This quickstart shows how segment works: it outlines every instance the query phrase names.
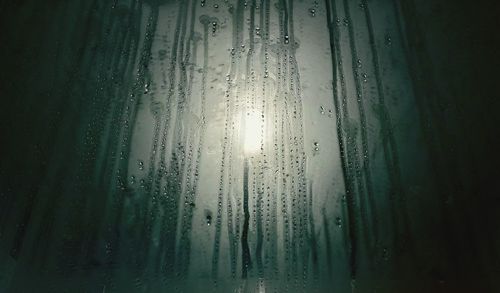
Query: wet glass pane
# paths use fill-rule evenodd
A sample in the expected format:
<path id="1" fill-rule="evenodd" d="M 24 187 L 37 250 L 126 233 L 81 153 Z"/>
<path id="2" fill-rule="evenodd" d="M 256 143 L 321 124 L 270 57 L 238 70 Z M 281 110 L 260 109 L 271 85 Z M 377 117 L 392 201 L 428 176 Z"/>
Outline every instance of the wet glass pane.
<path id="1" fill-rule="evenodd" d="M 131 0 L 13 1 L 0 1 L 0 88 L 1 106 L 0 207 L 0 292 L 494 292 L 499 289 L 499 199 L 495 191 L 496 115 L 497 98 L 488 92 L 495 80 L 491 44 L 498 38 L 485 30 L 496 26 L 473 5 L 454 1 L 372 0 Z"/>

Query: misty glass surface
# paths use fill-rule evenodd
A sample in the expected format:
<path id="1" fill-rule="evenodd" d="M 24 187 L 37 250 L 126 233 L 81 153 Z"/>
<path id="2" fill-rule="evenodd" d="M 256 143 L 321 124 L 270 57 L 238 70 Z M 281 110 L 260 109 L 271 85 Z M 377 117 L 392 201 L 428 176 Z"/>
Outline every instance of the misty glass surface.
<path id="1" fill-rule="evenodd" d="M 439 5 L 431 1 L 351 0 L 205 0 L 197 1 L 139 0 L 0 1 L 2 20 L 2 94 L 8 101 L 1 129 L 9 134 L 1 155 L 0 226 L 0 292 L 458 292 L 464 288 L 485 288 L 476 292 L 490 292 L 495 284 L 498 244 L 492 210 L 482 209 L 487 203 L 469 199 L 475 195 L 473 159 L 468 154 L 471 140 L 461 141 L 462 117 L 448 85 L 454 77 L 443 78 L 445 41 L 425 28 L 446 26 L 434 18 Z"/>

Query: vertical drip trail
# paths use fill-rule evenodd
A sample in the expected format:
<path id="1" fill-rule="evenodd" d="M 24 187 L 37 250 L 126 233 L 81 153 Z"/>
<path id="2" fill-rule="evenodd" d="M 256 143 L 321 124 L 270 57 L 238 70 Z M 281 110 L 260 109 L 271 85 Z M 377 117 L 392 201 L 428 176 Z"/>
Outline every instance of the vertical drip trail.
<path id="1" fill-rule="evenodd" d="M 161 185 L 162 177 L 164 181 L 166 176 L 165 155 L 164 150 L 166 143 L 166 130 L 168 130 L 170 111 L 170 100 L 164 101 L 160 100 L 161 105 L 164 105 L 164 108 L 158 116 L 158 126 L 161 128 L 157 138 L 160 147 L 158 156 L 155 162 L 157 166 L 153 178 L 152 188 L 153 196 L 156 196 L 158 201 L 158 214 L 160 211 L 164 213 L 167 209 L 168 195 L 168 185 Z M 166 232 L 167 228 L 167 216 L 164 214 L 158 217 L 158 222 L 159 229 L 164 233 L 160 233 L 159 248 L 155 266 L 155 274 L 159 274 L 161 282 L 165 281 L 166 270 L 165 268 L 164 259 L 167 253 L 167 236 Z M 160 96 L 164 96 L 168 98 L 169 95 L 167 91 L 169 87 L 167 77 L 166 66 L 164 60 L 161 60 L 159 65 L 160 79 Z M 169 42 L 167 38 L 167 34 L 164 34 L 161 46 L 163 49 L 165 60 L 168 53 L 167 47 L 168 49 Z M 170 28 L 170 22 L 167 27 Z"/>
<path id="2" fill-rule="evenodd" d="M 280 193 L 281 195 L 281 215 L 283 218 L 282 226 L 283 232 L 283 259 L 282 263 L 285 267 L 283 272 L 287 281 L 285 287 L 287 291 L 291 277 L 291 266 L 290 227 L 290 217 L 288 196 L 287 171 L 287 157 L 285 141 L 285 136 L 287 129 L 287 124 L 284 116 L 286 104 L 283 94 L 286 83 L 286 60 L 282 57 L 283 53 L 281 49 L 285 33 L 284 31 L 283 16 L 282 9 L 279 10 L 279 34 L 280 32 L 279 39 L 278 51 L 276 55 L 277 78 L 277 88 L 276 92 L 277 104 L 275 111 L 278 113 L 276 122 L 279 126 L 278 133 L 280 147 L 275 155 L 280 157 L 280 163 L 281 171 L 278 178 L 281 183 Z"/>
<path id="3" fill-rule="evenodd" d="M 122 79 L 125 87 L 118 89 L 116 95 L 111 111 L 112 113 L 107 126 L 107 135 L 103 147 L 103 155 L 101 158 L 103 162 L 101 169 L 101 178 L 106 178 L 105 182 L 101 179 L 97 183 L 97 187 L 100 192 L 106 190 L 109 195 L 103 206 L 100 201 L 96 203 L 94 211 L 100 208 L 104 211 L 106 207 L 109 207 L 108 214 L 97 214 L 97 222 L 95 218 L 91 220 L 98 223 L 104 222 L 109 217 L 114 216 L 109 210 L 116 212 L 114 206 L 118 201 L 114 194 L 113 174 L 116 172 L 117 146 L 120 138 L 121 128 L 115 125 L 121 125 L 121 116 L 128 102 L 129 95 L 131 99 L 136 96 L 133 93 L 129 94 L 129 86 L 132 82 L 133 77 L 130 73 L 135 67 L 138 52 L 139 40 L 139 23 L 135 20 L 133 16 L 139 17 L 141 14 L 141 6 L 135 1 L 130 9 L 134 12 L 129 16 L 129 29 L 127 34 L 128 40 L 128 48 L 124 49 L 123 60 L 123 74 Z M 90 238 L 91 243 L 99 244 L 99 234 L 103 228 L 96 228 Z M 87 253 L 89 257 L 93 258 L 98 251 L 98 247 L 90 247 Z M 109 219 L 106 228 L 111 229 L 114 224 L 113 219 Z M 111 258 L 108 262 L 112 262 Z"/>
<path id="4" fill-rule="evenodd" d="M 162 210 L 167 214 L 162 216 L 160 227 L 164 235 L 169 235 L 169 237 L 161 237 L 162 252 L 159 257 L 164 259 L 158 262 L 165 267 L 161 270 L 164 282 L 173 276 L 175 268 L 177 217 L 178 200 L 176 194 L 180 191 L 176 188 L 178 175 L 177 166 L 172 163 L 167 163 L 167 152 L 172 149 L 168 148 L 168 138 L 170 134 L 171 126 L 171 121 L 174 115 L 171 110 L 174 100 L 176 73 L 178 65 L 178 51 L 180 39 L 180 33 L 182 24 L 182 20 L 180 16 L 184 8 L 184 4 L 180 4 L 178 10 L 175 27 L 175 31 L 172 42 L 168 68 L 165 79 L 163 79 L 163 84 L 168 90 L 165 99 L 166 112 L 163 116 L 163 128 L 161 138 L 159 160 L 159 166 L 156 172 L 154 182 L 154 189 L 155 195 L 162 191 L 162 199 L 160 203 Z M 161 185 L 165 180 L 165 185 Z M 172 156 L 172 161 L 175 157 L 176 156 Z"/>
<path id="5" fill-rule="evenodd" d="M 249 187 L 249 159 L 245 158 L 244 166 L 243 189 L 243 208 L 244 218 L 243 229 L 241 238 L 242 252 L 242 279 L 247 279 L 248 271 L 251 267 L 251 260 L 250 251 L 248 243 L 248 230 L 250 217 L 249 206 Z"/>
<path id="6" fill-rule="evenodd" d="M 370 6 L 367 0 L 362 1 L 364 5 L 365 19 L 367 24 L 370 47 L 376 82 L 377 93 L 379 100 L 379 106 L 382 112 L 381 123 L 382 121 L 382 130 L 383 136 L 388 138 L 388 147 L 385 139 L 383 140 L 385 157 L 386 157 L 388 172 L 390 176 L 392 185 L 395 189 L 398 196 L 398 205 L 397 209 L 402 215 L 403 229 L 409 239 L 408 244 L 410 247 L 414 263 L 418 264 L 413 245 L 413 237 L 411 233 L 409 220 L 406 205 L 405 207 L 406 196 L 401 180 L 401 170 L 399 160 L 398 149 L 394 133 L 393 123 L 389 112 L 386 105 L 384 88 L 383 87 L 381 70 L 379 60 L 378 50 L 375 39 L 375 34 L 371 14 Z M 374 224 L 372 228 L 376 237 L 374 241 L 378 242 L 377 234 L 378 230 L 377 226 L 378 224 L 376 213 L 374 216 Z M 370 204 L 374 207 L 373 199 L 370 197 Z"/>
<path id="7" fill-rule="evenodd" d="M 293 0 L 290 0 L 289 5 L 290 14 L 289 23 L 290 28 L 289 31 L 290 47 L 291 55 L 290 53 L 289 63 L 291 67 L 290 90 L 293 94 L 294 98 L 293 115 L 293 119 L 299 125 L 293 126 L 296 131 L 293 137 L 295 148 L 295 156 L 296 170 L 297 190 L 298 196 L 297 201 L 299 206 L 298 210 L 299 218 L 299 248 L 302 255 L 301 259 L 302 263 L 302 273 L 303 289 L 305 289 L 307 284 L 308 270 L 310 251 L 311 246 L 308 240 L 308 222 L 313 221 L 312 209 L 308 210 L 308 188 L 305 174 L 306 162 L 306 154 L 304 146 L 304 127 L 302 85 L 301 86 L 299 67 L 296 57 L 297 44 L 295 39 L 294 26 L 294 9 Z M 314 228 L 310 233 L 315 233 Z"/>
<path id="8" fill-rule="evenodd" d="M 160 208 L 164 199 L 163 199 L 160 185 L 157 181 L 157 174 L 162 172 L 160 164 L 157 162 L 161 156 L 158 151 L 161 146 L 162 119 L 165 114 L 164 105 L 162 101 L 157 99 L 156 86 L 157 86 L 152 75 L 154 67 L 149 65 L 149 79 L 144 85 L 144 94 L 150 97 L 149 111 L 153 119 L 153 131 L 150 156 L 148 164 L 148 173 L 146 179 L 142 187 L 144 190 L 144 196 L 150 199 L 145 207 L 144 218 L 148 230 L 142 232 L 141 237 L 146 243 L 145 254 L 147 267 L 144 271 L 144 279 L 154 280 L 160 276 L 161 256 L 164 252 L 163 245 L 155 245 L 152 247 L 156 237 L 165 228 L 160 215 Z M 150 58 L 154 61 L 159 60 L 159 71 L 161 72 L 160 89 L 166 88 L 166 82 L 164 72 L 164 66 L 163 57 L 154 55 Z M 157 30 L 154 46 L 162 48 L 167 46 L 167 35 L 160 36 Z M 164 244 L 163 238 L 159 236 L 159 243 Z M 161 97 L 164 91 L 159 90 Z M 155 90 L 150 92 L 150 86 Z M 155 8 L 160 10 L 160 7 Z M 135 261 L 140 262 L 140 260 Z"/>
<path id="9" fill-rule="evenodd" d="M 265 137 L 264 128 L 265 123 L 264 119 L 266 103 L 265 87 L 262 83 L 263 92 L 261 97 L 262 105 L 259 105 L 259 100 L 257 94 L 257 78 L 255 62 L 255 37 L 254 35 L 256 31 L 255 26 L 256 0 L 250 1 L 250 15 L 248 28 L 249 48 L 247 55 L 246 71 L 245 76 L 246 84 L 246 88 L 250 82 L 250 89 L 246 91 L 250 98 L 252 111 L 261 115 L 261 129 L 257 130 L 260 132 L 260 149 L 259 156 L 256 161 L 257 165 L 254 178 L 254 183 L 256 186 L 254 193 L 254 227 L 256 235 L 256 240 L 254 257 L 257 267 L 257 274 L 259 278 L 263 278 L 264 274 L 264 265 L 262 261 L 264 240 L 263 225 L 263 221 L 267 215 L 264 211 L 263 198 L 265 187 L 265 181 L 263 168 L 266 164 L 265 159 L 265 146 L 264 141 Z M 259 111 L 259 106 L 261 106 L 261 111 Z M 258 195 L 255 197 L 255 192 Z"/>
<path id="10" fill-rule="evenodd" d="M 330 227 L 329 222 L 326 215 L 325 209 L 323 209 L 322 212 L 322 217 L 323 231 L 325 239 L 326 260 L 327 268 L 327 275 L 332 277 L 333 273 L 333 253 L 331 237 L 330 232 Z"/>
<path id="11" fill-rule="evenodd" d="M 311 256 L 313 268 L 312 267 L 313 273 L 313 277 L 316 282 L 319 278 L 319 272 L 318 249 L 318 242 L 316 236 L 316 231 L 314 219 L 313 208 L 313 202 L 314 198 L 313 193 L 313 180 L 308 180 L 308 214 L 309 234 L 308 239 L 311 250 Z M 328 236 L 329 238 L 329 233 L 325 233 L 325 237 L 327 237 L 327 241 L 329 241 Z M 327 249 L 329 249 L 329 243 L 327 243 Z M 324 228 L 327 229 L 327 227 Z M 328 257 L 328 252 L 327 255 Z"/>
<path id="12" fill-rule="evenodd" d="M 346 87 L 342 64 L 339 33 L 337 26 L 333 21 L 338 21 L 336 1 L 325 0 L 327 11 L 327 18 L 330 35 L 330 41 L 333 76 L 333 89 L 334 87 L 333 98 L 337 120 L 337 133 L 340 152 L 340 156 L 342 165 L 342 172 L 345 186 L 348 224 L 348 236 L 349 246 L 348 251 L 351 279 L 356 279 L 357 253 L 358 242 L 357 239 L 357 223 L 355 213 L 354 184 L 352 176 L 352 156 L 349 150 L 350 143 L 347 138 L 350 134 L 350 129 L 344 125 L 349 122 L 346 95 Z M 338 85 L 339 81 L 341 86 L 341 101 L 338 100 Z"/>
<path id="13" fill-rule="evenodd" d="M 150 81 L 156 88 L 159 84 L 160 90 L 150 93 L 151 98 L 150 105 L 150 112 L 154 121 L 154 130 L 152 140 L 152 150 L 150 155 L 149 168 L 147 177 L 148 181 L 145 187 L 146 191 L 151 198 L 151 218 L 154 225 L 154 229 L 153 233 L 159 234 L 158 241 L 159 245 L 147 255 L 150 262 L 150 268 L 154 277 L 160 279 L 161 274 L 162 258 L 164 253 L 165 239 L 164 234 L 157 231 L 162 231 L 165 229 L 164 220 L 164 216 L 159 215 L 162 211 L 166 195 L 157 181 L 157 175 L 163 172 L 161 164 L 161 155 L 159 149 L 161 150 L 161 141 L 163 126 L 162 122 L 167 110 L 164 103 L 158 98 L 166 95 L 164 91 L 167 87 L 166 81 L 165 64 L 164 59 L 166 59 L 168 43 L 167 34 L 160 35 L 157 31 L 156 47 L 163 48 L 157 51 L 158 55 L 154 55 L 153 60 L 158 60 L 158 72 L 161 73 L 157 77 L 157 81 L 153 84 L 153 76 L 151 76 L 152 81 Z M 153 71 L 154 67 L 149 69 Z"/>
<path id="14" fill-rule="evenodd" d="M 182 215 L 182 221 L 180 231 L 181 234 L 179 244 L 180 258 L 179 262 L 181 275 L 187 277 L 190 262 L 191 230 L 193 214 L 193 210 L 195 206 L 196 194 L 195 185 L 191 185 L 192 177 L 198 178 L 197 172 L 193 174 L 192 165 L 194 137 L 196 129 L 191 129 L 192 134 L 188 136 L 188 141 L 184 144 L 189 147 L 183 179 L 184 195 L 184 202 L 182 212 L 179 214 Z M 196 62 L 196 55 L 197 47 L 194 32 L 194 26 L 196 18 L 196 4 L 193 0 L 191 4 L 189 36 L 187 40 L 188 44 L 193 44 L 191 53 L 191 46 L 188 46 L 187 52 L 184 61 L 185 66 L 191 62 L 188 81 L 189 85 L 185 103 L 188 109 L 191 96 L 191 89 L 193 81 L 194 67 L 194 62 Z M 199 160 L 201 156 L 201 149 L 203 141 L 204 129 L 204 125 L 201 125 L 199 142 L 196 153 L 195 172 L 199 169 Z M 201 113 L 202 119 L 202 124 L 204 124 L 204 118 L 205 96 L 204 89 L 202 89 Z M 205 69 L 208 61 L 204 59 L 204 71 Z M 189 118 L 191 111 L 183 114 Z M 199 124 L 195 124 L 192 128 L 197 128 Z M 202 82 L 206 82 L 206 75 L 203 80 Z M 207 26 L 205 25 L 205 31 L 207 31 Z M 208 50 L 208 46 L 203 50 Z M 194 61 L 190 61 L 192 56 Z M 183 120 L 187 123 L 186 118 Z"/>
<path id="15" fill-rule="evenodd" d="M 134 87 L 133 91 L 139 96 L 141 91 L 145 88 L 149 78 L 149 68 L 152 57 L 152 48 L 154 40 L 154 36 L 156 32 L 159 14 L 158 6 L 152 4 L 150 14 L 148 18 L 148 22 L 146 26 L 146 30 L 145 37 L 143 45 L 143 51 L 138 66 L 138 84 Z M 139 103 L 143 103 L 142 99 L 146 99 L 143 95 L 141 98 L 137 98 L 136 108 L 133 120 L 135 122 L 131 125 L 135 125 L 138 113 Z M 150 170 L 150 175 L 154 174 L 154 165 Z M 150 247 L 147 243 L 145 252 L 149 251 Z M 156 149 L 157 146 L 153 143 L 152 148 Z M 127 181 L 128 175 L 123 178 L 123 180 Z M 128 168 L 129 163 L 127 161 L 127 166 L 123 168 Z M 152 203 L 148 201 L 148 205 Z M 159 131 L 158 126 L 156 131 Z M 149 190 L 145 191 L 149 193 Z M 144 255 L 147 257 L 147 253 Z M 132 132 L 131 136 L 134 134 Z M 148 261 L 143 261 L 146 263 Z M 151 229 L 153 228 L 147 227 Z"/>
<path id="16" fill-rule="evenodd" d="M 242 248 L 241 255 L 241 275 L 242 279 L 247 279 L 249 272 L 252 268 L 252 258 L 250 250 L 249 230 L 250 228 L 250 178 L 249 180 L 250 172 L 254 173 L 254 165 L 250 169 L 250 164 L 254 164 L 255 160 L 247 154 L 242 154 L 246 157 L 244 159 L 243 174 L 243 225 L 240 239 Z M 248 62 L 245 69 L 240 67 L 242 63 L 238 62 L 235 78 L 236 86 L 235 98 L 237 102 L 243 98 L 242 107 L 244 111 L 241 115 L 248 115 L 250 98 L 247 90 L 248 86 Z M 244 19 L 245 14 L 244 10 L 247 6 L 247 0 L 240 0 L 237 2 L 235 28 L 233 32 L 233 48 L 241 48 L 241 51 L 245 48 L 244 31 Z M 234 141 L 234 135 L 231 137 L 230 160 L 231 163 L 233 148 L 240 149 L 236 141 L 236 146 L 233 145 Z M 244 52 L 238 52 L 238 60 L 241 60 Z M 234 115 L 240 115 L 238 112 L 238 104 L 236 104 Z M 232 128 L 233 134 L 237 132 L 234 128 L 235 123 L 233 118 Z M 252 55 L 247 55 L 247 63 L 250 59 Z M 252 190 L 252 197 L 255 193 L 254 187 Z M 253 173 L 252 179 L 256 178 Z M 232 163 L 229 168 L 233 167 Z M 233 183 L 229 180 L 229 184 Z"/>
<path id="17" fill-rule="evenodd" d="M 274 164 L 270 164 L 275 168 L 271 168 L 273 175 L 273 179 L 267 188 L 270 190 L 268 196 L 272 197 L 268 203 L 271 209 L 270 214 L 271 218 L 270 222 L 266 221 L 266 225 L 271 225 L 270 230 L 267 235 L 267 244 L 270 246 L 265 258 L 270 260 L 269 271 L 266 272 L 275 278 L 279 277 L 279 266 L 278 243 L 276 239 L 278 235 L 278 198 L 280 194 L 279 181 L 279 167 L 280 163 L 278 150 L 279 148 L 278 143 L 279 139 L 278 132 L 279 125 L 278 121 L 277 100 L 277 93 L 272 93 L 270 89 L 269 74 L 269 70 L 268 66 L 270 53 L 269 47 L 270 37 L 270 1 L 261 0 L 260 9 L 260 25 L 262 45 L 260 53 L 261 61 L 261 77 L 263 77 L 262 84 L 262 96 L 273 102 L 268 102 L 267 113 L 268 118 L 266 123 L 267 129 L 273 129 L 269 131 L 271 135 L 273 143 L 273 149 L 269 151 L 269 155 L 274 158 Z M 269 117 L 273 117 L 272 121 Z"/>
<path id="18" fill-rule="evenodd" d="M 291 268 L 294 281 L 294 288 L 298 290 L 299 272 L 299 255 L 301 236 L 299 228 L 299 223 L 301 216 L 299 203 L 300 203 L 298 191 L 296 187 L 296 174 L 289 174 L 296 170 L 296 156 L 298 150 L 296 146 L 297 140 L 295 134 L 295 115 L 296 111 L 292 111 L 292 107 L 296 105 L 295 94 L 292 87 L 293 72 L 291 60 L 292 58 L 292 53 L 290 49 L 290 32 L 293 28 L 289 28 L 290 22 L 292 16 L 289 12 L 290 4 L 284 1 L 282 7 L 284 16 L 283 25 L 283 34 L 282 38 L 283 42 L 283 65 L 286 71 L 283 77 L 283 83 L 284 87 L 283 98 L 285 103 L 284 108 L 285 116 L 281 118 L 284 119 L 286 124 L 286 135 L 288 139 L 288 162 L 289 168 L 286 175 L 290 177 L 289 181 L 288 194 L 290 194 L 290 213 L 292 225 L 292 237 L 291 241 L 292 247 L 292 259 Z"/>
<path id="19" fill-rule="evenodd" d="M 186 192 L 193 195 L 189 199 L 190 204 L 195 202 L 199 192 L 198 187 L 200 167 L 205 138 L 206 124 L 206 90 L 207 84 L 209 43 L 208 38 L 208 22 L 203 22 L 204 33 L 203 36 L 203 63 L 200 102 L 200 126 L 198 136 L 198 144 L 196 154 L 196 159 L 192 186 L 187 188 Z M 182 231 L 191 229 L 193 213 L 191 209 L 188 209 L 189 213 L 185 224 L 184 222 Z M 180 246 L 190 247 L 190 240 L 188 237 L 185 241 L 188 243 L 184 243 Z M 191 17 L 195 18 L 194 8 Z M 184 257 L 189 258 L 189 254 Z M 192 51 L 196 52 L 195 47 Z M 194 2 L 192 5 L 195 6 Z"/>
<path id="20" fill-rule="evenodd" d="M 185 167 L 187 159 L 185 138 L 187 134 L 187 130 L 183 127 L 185 120 L 186 101 L 188 93 L 188 79 L 186 59 L 190 57 L 190 39 L 186 40 L 186 33 L 188 29 L 189 9 L 190 1 L 182 1 L 180 14 L 178 16 L 181 20 L 180 26 L 178 50 L 176 54 L 179 71 L 179 78 L 177 85 L 171 85 L 177 88 L 177 95 L 175 95 L 174 106 L 175 111 L 173 116 L 174 120 L 172 132 L 172 140 L 169 144 L 171 148 L 172 156 L 169 164 L 174 171 L 174 177 L 170 178 L 175 190 L 173 194 L 175 204 L 173 207 L 173 217 L 175 221 L 171 226 L 175 238 L 172 242 L 173 249 L 175 253 L 172 267 L 174 268 L 175 280 L 180 281 L 183 277 L 183 273 L 187 273 L 187 267 L 184 267 L 186 248 L 178 246 L 179 241 L 182 243 L 184 235 L 182 229 L 184 210 L 192 208 L 190 203 L 186 202 L 186 195 L 183 190 L 185 179 Z"/>
<path id="21" fill-rule="evenodd" d="M 336 64 L 340 63 L 338 45 L 339 41 L 338 34 L 333 21 L 337 19 L 334 7 L 332 10 L 332 4 L 330 0 L 325 0 L 326 17 L 329 34 L 330 55 L 331 59 L 332 73 L 333 99 L 336 121 L 336 131 L 339 148 L 339 152 L 341 164 L 342 176 L 347 197 L 350 194 L 347 170 L 347 162 L 345 154 L 345 148 L 343 132 L 343 119 L 341 111 L 341 108 L 338 96 L 338 84 L 339 76 L 338 72 L 339 66 Z M 323 216 L 323 220 L 326 245 L 328 270 L 330 276 L 332 269 L 332 258 L 330 236 L 327 224 L 328 222 L 325 213 L 325 209 L 322 210 Z M 349 225 L 351 225 L 351 221 L 349 221 Z"/>
<path id="22" fill-rule="evenodd" d="M 242 244 L 242 250 L 244 246 L 240 238 L 240 217 L 242 205 L 239 196 L 241 194 L 240 184 L 241 180 L 238 181 L 238 176 L 233 176 L 235 171 L 241 169 L 238 163 L 240 162 L 238 154 L 241 150 L 238 141 L 241 137 L 237 128 L 240 109 L 246 103 L 241 101 L 243 96 L 246 98 L 247 93 L 240 88 L 246 89 L 246 81 L 242 77 L 242 71 L 247 74 L 248 70 L 244 71 L 240 68 L 241 62 L 237 62 L 235 66 L 231 65 L 231 69 L 234 73 L 227 76 L 229 78 L 228 83 L 234 83 L 234 101 L 231 106 L 232 112 L 230 121 L 229 152 L 227 159 L 228 164 L 227 169 L 226 215 L 227 217 L 228 241 L 230 248 L 229 255 L 231 266 L 231 277 L 234 279 L 238 278 L 238 273 L 239 245 Z M 244 12 L 242 7 L 242 3 L 238 2 L 236 12 L 233 12 L 233 23 L 231 55 L 238 61 L 242 59 L 244 47 L 243 38 L 243 22 Z M 233 212 L 233 202 L 236 197 L 236 219 L 234 219 Z M 249 75 L 245 74 L 245 79 Z M 244 259 L 242 257 L 242 267 Z M 247 54 L 247 63 L 249 58 Z"/>
<path id="23" fill-rule="evenodd" d="M 349 0 L 343 0 L 344 11 L 347 22 L 347 26 L 349 35 L 349 41 L 351 52 L 351 63 L 354 76 L 355 90 L 359 116 L 359 127 L 361 139 L 362 167 L 359 159 L 358 152 L 355 151 L 354 160 L 356 171 L 356 180 L 358 184 L 358 196 L 361 218 L 365 227 L 361 228 L 368 251 L 368 257 L 373 254 L 374 245 L 371 233 L 372 221 L 368 217 L 368 211 L 366 205 L 366 201 L 370 202 L 370 198 L 374 197 L 373 193 L 369 155 L 368 139 L 367 134 L 367 120 L 364 107 L 363 95 L 360 80 L 359 68 L 361 65 L 361 61 L 358 57 L 355 35 L 354 24 L 352 20 L 351 11 L 349 4 Z M 356 151 L 357 148 L 357 139 L 353 142 Z M 363 176 L 365 180 L 363 181 Z"/>
<path id="24" fill-rule="evenodd" d="M 123 119 L 123 123 L 122 142 L 120 150 L 120 157 L 117 166 L 118 178 L 115 186 L 118 190 L 116 191 L 117 201 L 117 210 L 113 224 L 119 226 L 123 224 L 124 194 L 122 188 L 128 177 L 128 170 L 129 158 L 131 150 L 131 142 L 134 130 L 133 129 L 136 122 L 139 105 L 141 98 L 135 97 L 144 86 L 147 69 L 151 54 L 151 48 L 158 18 L 158 9 L 151 9 L 151 14 L 148 19 L 143 45 L 139 59 L 136 80 L 131 89 L 131 93 L 135 96 L 130 101 L 126 108 Z M 116 262 L 119 255 L 119 244 L 121 240 L 120 234 L 119 230 L 112 241 L 113 252 L 110 257 L 110 263 Z"/>
<path id="25" fill-rule="evenodd" d="M 222 158 L 220 170 L 218 195 L 217 202 L 217 213 L 216 220 L 215 235 L 212 258 L 212 277 L 215 281 L 218 276 L 219 256 L 222 224 L 223 206 L 225 188 L 227 166 L 231 167 L 233 163 L 230 156 L 232 152 L 233 145 L 232 144 L 234 132 L 234 123 L 235 125 L 234 111 L 235 105 L 230 98 L 233 90 L 233 83 L 236 83 L 236 91 L 235 100 L 238 101 L 238 92 L 241 82 L 239 79 L 239 56 L 236 56 L 235 50 L 239 45 L 242 39 L 243 5 L 242 1 L 238 1 L 236 9 L 231 18 L 233 26 L 232 37 L 232 41 L 233 47 L 231 51 L 231 60 L 230 71 L 227 76 L 227 83 L 225 93 L 225 112 L 224 133 L 222 151 Z M 227 185 L 230 187 L 231 181 Z M 232 191 L 228 188 L 228 192 Z"/>

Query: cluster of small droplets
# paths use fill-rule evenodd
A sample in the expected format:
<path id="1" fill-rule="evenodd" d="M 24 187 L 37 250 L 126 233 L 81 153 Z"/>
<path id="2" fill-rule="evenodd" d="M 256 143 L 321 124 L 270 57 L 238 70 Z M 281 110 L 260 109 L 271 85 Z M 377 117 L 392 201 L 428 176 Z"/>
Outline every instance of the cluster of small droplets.
<path id="1" fill-rule="evenodd" d="M 316 152 L 320 151 L 319 150 L 319 142 L 315 141 L 314 143 L 313 141 L 313 150 Z"/>
<path id="2" fill-rule="evenodd" d="M 212 35 L 215 36 L 217 29 L 217 22 L 213 21 L 212 24 Z"/>
<path id="3" fill-rule="evenodd" d="M 368 77 L 366 73 L 362 73 L 363 82 L 367 83 L 366 82 L 368 81 Z"/>

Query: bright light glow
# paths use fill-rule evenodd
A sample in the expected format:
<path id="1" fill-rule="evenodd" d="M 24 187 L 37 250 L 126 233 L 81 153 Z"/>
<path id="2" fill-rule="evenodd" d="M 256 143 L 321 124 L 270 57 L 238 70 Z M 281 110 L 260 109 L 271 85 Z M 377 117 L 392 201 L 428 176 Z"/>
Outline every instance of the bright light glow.
<path id="1" fill-rule="evenodd" d="M 244 119 L 244 154 L 249 155 L 256 153 L 260 150 L 261 146 L 262 137 L 261 132 L 262 121 L 257 114 L 253 113 L 246 113 Z"/>

